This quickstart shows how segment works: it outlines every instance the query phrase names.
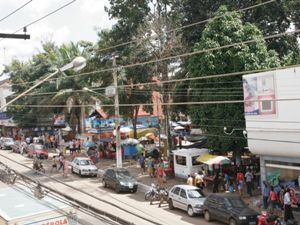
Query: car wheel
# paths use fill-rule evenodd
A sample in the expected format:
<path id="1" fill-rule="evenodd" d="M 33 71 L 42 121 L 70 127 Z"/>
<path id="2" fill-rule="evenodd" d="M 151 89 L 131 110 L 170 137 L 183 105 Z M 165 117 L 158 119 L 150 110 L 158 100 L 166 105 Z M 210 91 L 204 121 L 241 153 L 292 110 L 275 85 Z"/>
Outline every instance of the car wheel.
<path id="1" fill-rule="evenodd" d="M 194 215 L 193 209 L 192 206 L 188 206 L 187 212 L 190 217 L 193 217 Z"/>
<path id="2" fill-rule="evenodd" d="M 168 203 L 170 211 L 171 210 L 172 210 L 176 207 L 174 207 L 172 199 L 169 199 Z"/>
<path id="3" fill-rule="evenodd" d="M 209 211 L 206 210 L 204 213 L 204 217 L 207 222 L 210 222 L 211 220 Z"/>
<path id="4" fill-rule="evenodd" d="M 76 173 L 74 172 L 74 168 L 72 166 L 71 170 L 72 174 Z"/>
<path id="5" fill-rule="evenodd" d="M 131 191 L 134 193 L 138 192 L 137 191 L 137 188 L 135 188 Z"/>
<path id="6" fill-rule="evenodd" d="M 235 220 L 231 218 L 229 221 L 229 225 L 237 225 L 237 224 L 236 220 Z"/>
<path id="7" fill-rule="evenodd" d="M 81 178 L 82 175 L 81 170 L 79 170 L 79 175 Z"/>
<path id="8" fill-rule="evenodd" d="M 116 185 L 115 191 L 118 193 L 120 193 L 121 192 L 120 185 Z"/>

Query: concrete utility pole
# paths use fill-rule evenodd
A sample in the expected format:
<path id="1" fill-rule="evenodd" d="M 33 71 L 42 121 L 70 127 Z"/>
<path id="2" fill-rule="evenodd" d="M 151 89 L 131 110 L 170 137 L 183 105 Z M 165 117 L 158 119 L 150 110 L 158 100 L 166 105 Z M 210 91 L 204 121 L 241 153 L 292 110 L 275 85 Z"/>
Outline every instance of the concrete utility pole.
<path id="1" fill-rule="evenodd" d="M 120 128 L 120 122 L 119 105 L 118 86 L 117 76 L 116 57 L 118 57 L 114 54 L 112 57 L 113 75 L 112 73 L 113 77 L 115 90 L 114 108 L 115 106 L 115 120 L 116 138 L 116 160 L 117 168 L 122 168 L 122 154 L 121 147 Z"/>

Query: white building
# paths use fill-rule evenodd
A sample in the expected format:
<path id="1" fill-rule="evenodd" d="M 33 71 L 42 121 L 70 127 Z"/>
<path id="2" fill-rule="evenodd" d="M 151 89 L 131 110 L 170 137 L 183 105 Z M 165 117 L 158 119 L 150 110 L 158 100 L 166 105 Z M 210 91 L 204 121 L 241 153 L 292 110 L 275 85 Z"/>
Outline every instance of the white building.
<path id="1" fill-rule="evenodd" d="M 261 181 L 266 180 L 279 174 L 281 182 L 295 181 L 297 185 L 300 174 L 300 66 L 295 68 L 285 69 L 243 76 L 246 126 L 247 131 L 249 151 L 260 156 L 261 170 Z"/>

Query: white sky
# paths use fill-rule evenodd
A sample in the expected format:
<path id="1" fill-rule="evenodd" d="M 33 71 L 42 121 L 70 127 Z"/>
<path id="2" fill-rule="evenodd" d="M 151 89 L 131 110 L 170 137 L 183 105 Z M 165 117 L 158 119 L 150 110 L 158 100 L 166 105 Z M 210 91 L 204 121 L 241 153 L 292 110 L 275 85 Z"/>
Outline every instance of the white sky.
<path id="1" fill-rule="evenodd" d="M 84 40 L 95 42 L 97 39 L 97 34 L 96 29 L 101 29 L 110 28 L 114 22 L 114 21 L 109 20 L 108 15 L 104 10 L 104 6 L 109 6 L 108 0 L 77 0 L 72 4 L 43 20 L 31 26 L 27 27 L 27 33 L 31 35 L 31 40 L 7 39 L 0 41 L 0 73 L 2 72 L 3 64 L 9 64 L 14 57 L 24 61 L 34 54 L 39 52 L 41 48 L 41 41 L 46 40 L 51 40 L 59 44 L 66 42 Z M 70 2 L 72 0 L 33 0 L 32 2 L 16 13 L 4 20 L 0 22 L 0 33 L 12 33 L 27 24 Z M 4 17 L 27 2 L 29 0 L 0 0 L 0 20 Z"/>

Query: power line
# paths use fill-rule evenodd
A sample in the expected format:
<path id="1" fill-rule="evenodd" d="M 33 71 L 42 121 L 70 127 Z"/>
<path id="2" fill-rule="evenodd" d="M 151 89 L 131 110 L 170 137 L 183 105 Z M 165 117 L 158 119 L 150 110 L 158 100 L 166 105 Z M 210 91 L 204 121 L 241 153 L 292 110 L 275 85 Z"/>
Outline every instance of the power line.
<path id="1" fill-rule="evenodd" d="M 259 102 L 260 100 L 222 100 L 218 101 L 206 101 L 186 102 L 171 102 L 161 103 L 161 105 L 171 105 L 169 106 L 176 105 L 198 105 L 225 104 L 230 104 L 234 103 L 234 104 L 238 103 L 253 102 Z M 21 104 L 14 104 L 16 105 L 11 105 L 9 106 L 21 107 L 38 108 L 36 107 L 47 108 L 58 108 L 71 107 L 68 105 L 41 105 Z M 154 104 L 152 103 L 140 103 L 132 104 L 134 103 L 130 104 L 120 104 L 120 107 L 142 106 L 151 106 Z M 285 99 L 273 99 L 270 101 L 277 101 L 275 102 L 286 101 L 299 101 L 300 99 L 300 98 L 287 98 Z M 83 105 L 73 105 L 71 106 L 75 108 L 80 107 L 93 107 L 96 105 L 85 104 L 87 105 L 81 104 Z M 112 104 L 103 104 L 100 106 L 105 107 L 116 107 Z"/>
<path id="2" fill-rule="evenodd" d="M 34 21 L 27 24 L 18 29 L 14 32 L 11 34 L 14 34 L 22 30 L 23 30 L 24 27 L 28 27 L 48 17 L 51 15 L 52 15 L 66 7 L 70 5 L 76 1 L 78 0 L 73 0 L 67 3 L 68 4 L 62 5 L 62 6 L 39 18 L 35 20 Z M 0 39 L 0 41 L 1 41 L 5 39 Z"/>
<path id="3" fill-rule="evenodd" d="M 153 63 L 181 57 L 185 57 L 189 54 L 193 55 L 201 53 L 202 52 L 196 51 L 198 52 L 185 53 L 180 55 L 172 56 L 167 57 L 154 60 L 150 60 L 145 62 L 132 64 L 121 66 L 123 68 L 128 68 Z M 97 71 L 82 73 L 72 76 L 68 76 L 60 78 L 61 79 L 68 79 L 73 77 L 77 77 L 86 75 L 90 75 L 96 73 L 109 72 L 113 70 L 113 68 L 108 68 L 110 69 L 105 69 Z M 294 32 L 296 33 L 299 32 L 299 30 L 296 31 L 292 31 L 287 33 L 282 33 L 274 35 L 272 35 L 264 37 L 264 39 L 269 39 L 271 38 L 283 36 Z M 277 0 L 270 0 L 270 1 L 263 3 L 258 4 L 250 7 L 244 8 L 246 9 L 258 7 L 262 5 L 268 4 Z M 217 48 L 213 48 L 211 49 L 206 49 L 205 52 L 217 50 Z M 228 46 L 222 46 L 218 48 L 221 49 L 227 47 L 234 47 L 231 45 L 226 45 Z M 25 82 L 20 85 L 23 85 L 29 83 L 34 83 L 35 81 L 31 82 Z M 56 80 L 59 78 L 52 78 L 54 79 L 49 79 L 48 81 Z M 238 42 L 240 43 L 235 43 L 238 45 L 244 43 L 242 42 Z M 252 41 L 254 42 L 257 40 L 256 39 Z M 235 12 L 231 12 L 229 13 L 233 13 Z M 201 23 L 201 20 L 200 22 L 197 23 Z M 207 20 L 204 21 L 207 22 Z M 128 43 L 130 42 L 125 42 Z M 77 0 L 73 0 L 75 1 Z"/>
<path id="4" fill-rule="evenodd" d="M 235 13 L 236 11 L 230 11 L 232 12 L 228 12 L 220 16 L 217 16 L 203 20 L 190 24 L 186 25 L 176 28 L 167 31 L 164 33 L 169 33 L 173 32 L 187 28 L 201 24 L 206 23 L 213 20 Z M 100 52 L 116 48 L 135 43 L 135 42 L 144 41 L 146 40 L 143 38 L 139 38 L 134 40 L 122 43 L 109 47 L 98 50 L 98 52 Z M 251 6 L 241 9 L 237 10 L 237 11 L 242 12 L 259 7 L 275 2 L 277 0 L 271 0 L 264 2 Z M 158 34 L 153 34 L 146 38 L 147 41 L 147 39 L 151 39 L 158 36 L 156 35 Z"/>
<path id="5" fill-rule="evenodd" d="M 0 18 L 0 22 L 1 22 L 6 19 L 10 16 L 14 14 L 20 10 L 33 1 L 34 0 L 31 0 L 27 2 L 15 10 L 10 13 L 6 16 L 1 19 Z"/>

